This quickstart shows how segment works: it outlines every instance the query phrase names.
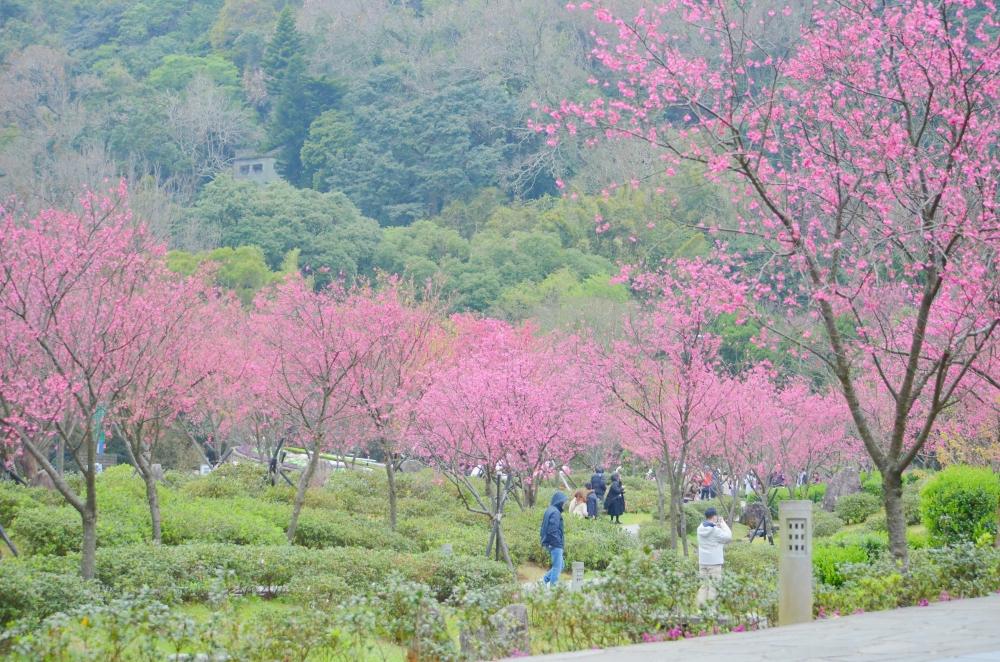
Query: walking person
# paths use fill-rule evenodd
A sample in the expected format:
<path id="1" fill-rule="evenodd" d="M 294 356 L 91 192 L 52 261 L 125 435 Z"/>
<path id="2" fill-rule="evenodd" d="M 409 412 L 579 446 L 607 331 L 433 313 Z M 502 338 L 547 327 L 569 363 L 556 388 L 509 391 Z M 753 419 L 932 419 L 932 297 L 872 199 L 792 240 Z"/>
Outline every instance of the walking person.
<path id="1" fill-rule="evenodd" d="M 624 489 L 619 475 L 617 473 L 612 475 L 610 485 L 605 503 L 606 511 L 610 515 L 613 522 L 620 523 L 620 516 L 625 512 L 625 500 Z"/>
<path id="2" fill-rule="evenodd" d="M 541 525 L 540 534 L 542 546 L 549 551 L 551 559 L 551 568 L 543 577 L 543 583 L 548 586 L 556 586 L 563 566 L 564 538 L 564 523 L 562 517 L 563 507 L 567 500 L 566 495 L 557 490 L 553 495 L 549 506 L 544 512 Z"/>
<path id="3" fill-rule="evenodd" d="M 705 512 L 705 519 L 699 526 L 697 531 L 699 562 L 699 573 L 701 584 L 697 596 L 697 604 L 699 608 L 703 606 L 709 601 L 714 600 L 717 594 L 717 585 L 723 576 L 724 554 L 724 546 L 732 541 L 732 532 L 722 517 L 718 515 L 715 507 L 708 507 Z"/>

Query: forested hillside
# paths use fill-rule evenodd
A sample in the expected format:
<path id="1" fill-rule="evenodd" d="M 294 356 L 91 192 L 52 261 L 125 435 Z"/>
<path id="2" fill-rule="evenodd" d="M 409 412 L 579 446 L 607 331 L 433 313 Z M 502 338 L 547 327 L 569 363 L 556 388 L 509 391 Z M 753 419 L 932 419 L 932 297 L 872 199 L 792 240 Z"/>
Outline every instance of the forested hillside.
<path id="1" fill-rule="evenodd" d="M 486 311 L 515 319 L 538 315 L 546 325 L 593 321 L 629 294 L 608 282 L 618 263 L 704 253 L 710 242 L 693 224 L 729 212 L 726 199 L 693 177 L 664 195 L 623 187 L 615 180 L 648 157 L 635 147 L 580 150 L 567 143 L 555 151 L 526 126 L 543 106 L 587 89 L 589 36 L 587 22 L 555 0 L 306 0 L 297 3 L 280 0 L 5 0 L 0 6 L 0 192 L 33 209 L 65 203 L 108 178 L 128 177 L 134 206 L 171 244 L 173 268 L 189 272 L 206 261 L 219 262 L 218 280 L 247 300 L 280 272 L 299 268 L 320 284 L 336 278 L 372 277 L 379 269 L 420 279 L 436 278 L 458 310 Z M 233 160 L 240 152 L 274 156 L 281 179 L 264 186 L 234 177 Z M 604 195 L 588 196 L 570 191 L 602 191 Z"/>

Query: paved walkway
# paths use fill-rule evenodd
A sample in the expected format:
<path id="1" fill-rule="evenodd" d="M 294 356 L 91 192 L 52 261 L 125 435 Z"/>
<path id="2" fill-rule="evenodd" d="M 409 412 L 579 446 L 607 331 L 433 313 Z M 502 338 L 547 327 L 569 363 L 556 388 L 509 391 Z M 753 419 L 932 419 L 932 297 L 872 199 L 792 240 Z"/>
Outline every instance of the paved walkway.
<path id="1" fill-rule="evenodd" d="M 1000 662 L 1000 595 L 995 594 L 988 597 L 931 604 L 927 607 L 915 607 L 856 615 L 752 632 L 703 637 L 697 639 L 630 646 L 596 651 L 585 651 L 518 659 L 523 660 L 581 662 L 642 662 L 662 660 L 693 660 L 699 662 L 744 662 L 869 661 Z"/>

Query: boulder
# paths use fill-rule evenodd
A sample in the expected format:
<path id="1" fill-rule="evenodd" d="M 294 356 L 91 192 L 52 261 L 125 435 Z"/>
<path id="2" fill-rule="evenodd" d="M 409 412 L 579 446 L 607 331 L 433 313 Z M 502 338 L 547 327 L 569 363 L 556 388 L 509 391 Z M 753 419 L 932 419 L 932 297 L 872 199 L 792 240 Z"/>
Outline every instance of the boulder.
<path id="1" fill-rule="evenodd" d="M 418 460 L 412 459 L 407 459 L 402 462 L 400 466 L 400 471 L 404 473 L 415 473 L 424 469 L 425 465 Z"/>
<path id="2" fill-rule="evenodd" d="M 838 499 L 843 496 L 860 492 L 861 490 L 860 474 L 858 468 L 846 468 L 836 473 L 828 482 L 822 503 L 823 509 L 832 512 Z"/>

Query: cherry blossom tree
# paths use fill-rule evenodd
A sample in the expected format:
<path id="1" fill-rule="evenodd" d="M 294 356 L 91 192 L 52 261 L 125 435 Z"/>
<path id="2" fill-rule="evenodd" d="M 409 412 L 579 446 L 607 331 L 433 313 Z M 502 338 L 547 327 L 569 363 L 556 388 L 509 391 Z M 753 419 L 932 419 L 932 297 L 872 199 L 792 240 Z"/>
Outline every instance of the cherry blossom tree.
<path id="1" fill-rule="evenodd" d="M 634 288 L 648 299 L 640 312 L 630 314 L 623 322 L 623 337 L 604 346 L 594 342 L 591 362 L 591 380 L 611 395 L 616 405 L 613 409 L 622 432 L 622 447 L 655 464 L 659 497 L 659 513 L 664 513 L 665 492 L 669 494 L 668 515 L 672 548 L 676 549 L 678 540 L 687 554 L 687 539 L 683 528 L 683 487 L 692 461 L 702 455 L 716 420 L 722 415 L 727 399 L 726 382 L 718 377 L 720 340 L 711 327 L 721 314 L 736 312 L 744 298 L 743 289 L 731 280 L 726 268 L 699 260 L 678 260 L 660 274 L 639 274 L 631 280 Z"/>
<path id="2" fill-rule="evenodd" d="M 602 396 L 582 378 L 571 341 L 536 337 L 531 326 L 515 327 L 500 321 L 458 317 L 453 319 L 455 332 L 448 353 L 432 367 L 433 379 L 414 409 L 414 423 L 411 433 L 416 451 L 435 465 L 457 487 L 469 510 L 490 519 L 492 526 L 486 553 L 503 559 L 513 568 L 501 526 L 505 506 L 519 479 L 531 493 L 538 481 L 590 445 L 597 443 L 602 421 Z M 477 467 L 483 471 L 486 487 L 496 485 L 486 492 L 470 474 Z"/>
<path id="3" fill-rule="evenodd" d="M 266 385 L 265 396 L 286 425 L 300 435 L 308 460 L 299 480 L 287 534 L 289 541 L 293 540 L 306 492 L 322 453 L 337 444 L 336 429 L 347 418 L 355 413 L 352 406 L 355 401 L 351 372 L 368 352 L 373 341 L 372 335 L 366 327 L 367 317 L 366 300 L 334 285 L 315 293 L 305 280 L 298 278 L 279 286 L 274 293 L 265 293 L 259 297 L 251 326 L 260 356 L 254 378 Z"/>
<path id="4" fill-rule="evenodd" d="M 788 486 L 798 475 L 837 466 L 855 458 L 860 449 L 857 440 L 851 435 L 850 418 L 842 399 L 836 392 L 815 393 L 802 378 L 792 378 L 779 385 L 775 372 L 766 363 L 754 367 L 741 376 L 729 380 L 727 403 L 723 414 L 716 422 L 710 453 L 720 462 L 737 486 L 745 479 L 761 503 L 769 505 L 772 489 L 778 486 Z M 770 508 L 764 508 L 764 533 L 770 538 L 772 529 Z M 735 490 L 730 512 L 735 510 Z"/>
<path id="5" fill-rule="evenodd" d="M 882 472 L 891 551 L 904 564 L 907 556 L 901 475 L 927 443 L 940 414 L 962 398 L 972 377 L 986 373 L 980 359 L 1000 320 L 1000 295 L 996 275 L 998 186 L 1000 182 L 1000 28 L 992 2 L 983 9 L 963 0 L 906 0 L 888 5 L 854 0 L 816 4 L 793 40 L 776 43 L 770 36 L 789 33 L 792 9 L 761 11 L 751 3 L 730 3 L 719 0 L 666 0 L 627 19 L 616 15 L 609 2 L 592 5 L 595 21 L 593 57 L 603 70 L 592 80 L 601 92 L 588 101 L 565 101 L 536 126 L 554 145 L 560 134 L 594 130 L 609 140 L 639 139 L 658 147 L 668 177 L 685 161 L 702 165 L 708 178 L 726 184 L 743 208 L 738 227 L 726 228 L 759 239 L 753 257 L 763 268 L 743 275 L 753 279 L 768 333 L 798 344 L 826 366 L 839 387 L 868 455 Z M 890 398 L 893 412 L 885 427 L 874 427 L 858 381 L 875 374 L 878 399 Z M 806 327 L 789 323 L 788 311 L 802 311 L 791 319 L 812 320 Z"/>
<path id="6" fill-rule="evenodd" d="M 48 474 L 56 488 L 81 516 L 83 531 L 81 573 L 86 579 L 95 576 L 97 505 L 95 485 L 99 431 L 98 421 L 109 422 L 102 414 L 117 411 L 123 396 L 150 357 L 134 352 L 143 341 L 140 296 L 164 252 L 128 212 L 125 183 L 107 195 L 85 194 L 75 211 L 47 210 L 28 220 L 6 211 L 0 221 L 0 401 L 0 428 L 6 443 L 29 455 Z M 83 477 L 83 494 L 76 492 L 50 460 L 45 445 L 55 438 L 62 442 L 78 463 Z"/>
<path id="7" fill-rule="evenodd" d="M 201 383 L 226 368 L 230 357 L 215 350 L 219 336 L 232 329 L 224 322 L 238 311 L 238 302 L 221 300 L 216 293 L 206 289 L 199 280 L 179 277 L 167 271 L 164 265 L 155 265 L 141 292 L 137 292 L 130 309 L 135 325 L 135 341 L 129 344 L 120 368 L 132 374 L 121 393 L 118 406 L 109 415 L 113 427 L 123 440 L 130 460 L 145 483 L 151 518 L 153 543 L 161 543 L 161 518 L 153 464 L 153 455 L 165 432 L 172 427 L 180 415 L 191 410 L 197 401 Z"/>
<path id="8" fill-rule="evenodd" d="M 368 329 L 373 343 L 351 370 L 349 376 L 359 415 L 351 421 L 352 430 L 360 437 L 372 440 L 383 456 L 388 480 L 389 516 L 390 526 L 395 529 L 397 522 L 397 495 L 395 475 L 407 442 L 413 403 L 419 399 L 429 382 L 430 373 L 427 368 L 441 348 L 440 320 L 443 312 L 440 298 L 430 287 L 419 293 L 410 285 L 394 279 L 386 279 L 378 291 L 365 291 Z"/>

